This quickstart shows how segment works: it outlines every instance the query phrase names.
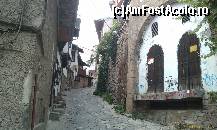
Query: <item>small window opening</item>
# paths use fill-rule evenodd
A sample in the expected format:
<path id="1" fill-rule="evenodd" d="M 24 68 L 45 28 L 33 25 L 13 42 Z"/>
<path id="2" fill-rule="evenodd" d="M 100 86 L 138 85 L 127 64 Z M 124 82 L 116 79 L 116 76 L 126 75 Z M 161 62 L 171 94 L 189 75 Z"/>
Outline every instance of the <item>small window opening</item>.
<path id="1" fill-rule="evenodd" d="M 186 21 L 190 21 L 190 16 L 189 15 L 186 15 L 182 16 L 182 24 L 188 22 Z"/>
<path id="2" fill-rule="evenodd" d="M 154 37 L 154 36 L 158 35 L 158 23 L 156 22 L 152 24 L 152 37 Z"/>

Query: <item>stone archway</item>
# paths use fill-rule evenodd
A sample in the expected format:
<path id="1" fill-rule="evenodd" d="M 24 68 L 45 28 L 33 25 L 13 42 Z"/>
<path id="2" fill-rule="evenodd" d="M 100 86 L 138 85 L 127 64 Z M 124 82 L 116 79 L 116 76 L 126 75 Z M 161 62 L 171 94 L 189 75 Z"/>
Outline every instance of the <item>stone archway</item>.
<path id="1" fill-rule="evenodd" d="M 126 111 L 128 112 L 132 112 L 134 109 L 134 97 L 136 92 L 136 88 L 138 76 L 138 65 L 137 67 L 139 56 L 139 52 L 142 41 L 143 36 L 142 38 L 143 33 L 147 28 L 147 27 L 151 22 L 154 18 L 153 16 L 145 16 L 147 17 L 142 16 L 132 17 L 130 15 L 128 25 L 128 64 L 127 83 L 127 90 L 126 107 Z M 144 1 L 143 2 L 137 1 L 131 1 L 131 5 L 134 6 L 143 5 L 159 7 L 162 5 L 166 6 L 165 5 L 177 3 L 177 1 L 175 0 L 161 0 L 157 1 L 148 1 L 150 2 Z"/>

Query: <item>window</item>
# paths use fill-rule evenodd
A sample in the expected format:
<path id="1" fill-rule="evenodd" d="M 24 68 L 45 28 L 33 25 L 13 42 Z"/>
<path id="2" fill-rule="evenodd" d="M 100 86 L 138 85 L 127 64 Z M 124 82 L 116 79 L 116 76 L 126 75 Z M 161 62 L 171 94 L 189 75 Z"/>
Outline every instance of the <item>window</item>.
<path id="1" fill-rule="evenodd" d="M 200 58 L 200 50 L 199 41 L 195 34 L 193 34 L 185 33 L 180 40 L 178 47 L 178 53 L 177 51 L 178 61 L 178 89 L 181 90 L 188 90 L 198 88 L 202 87 L 201 86 L 201 77 Z"/>
<path id="2" fill-rule="evenodd" d="M 76 46 L 74 45 L 72 45 L 71 56 L 72 54 L 72 60 L 71 58 L 72 62 L 75 62 L 76 49 Z"/>
<path id="3" fill-rule="evenodd" d="M 154 37 L 154 36 L 158 35 L 158 23 L 156 22 L 152 24 L 152 37 Z"/>
<path id="4" fill-rule="evenodd" d="M 68 63 L 68 61 L 70 58 L 69 54 L 68 53 L 64 53 L 63 55 L 62 53 L 62 59 L 61 57 L 62 65 L 63 68 L 67 67 Z"/>
<path id="5" fill-rule="evenodd" d="M 77 76 L 75 77 L 75 81 L 76 81 L 80 82 L 80 78 L 81 77 Z"/>
<path id="6" fill-rule="evenodd" d="M 190 21 L 190 16 L 189 15 L 186 15 L 182 16 L 182 23 L 187 23 L 185 22 Z"/>
<path id="7" fill-rule="evenodd" d="M 163 92 L 164 90 L 164 56 L 162 48 L 158 45 L 155 45 L 151 47 L 148 54 L 147 55 L 148 75 L 147 73 L 148 85 L 148 92 Z"/>
<path id="8" fill-rule="evenodd" d="M 72 62 L 75 62 L 75 56 L 76 50 L 72 50 L 71 52 L 72 58 Z"/>

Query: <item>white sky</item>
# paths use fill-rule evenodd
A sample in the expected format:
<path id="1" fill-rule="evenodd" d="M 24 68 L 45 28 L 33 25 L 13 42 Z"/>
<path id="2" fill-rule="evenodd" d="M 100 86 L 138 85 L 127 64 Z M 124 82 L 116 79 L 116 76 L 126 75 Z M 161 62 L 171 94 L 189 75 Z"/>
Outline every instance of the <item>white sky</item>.
<path id="1" fill-rule="evenodd" d="M 78 45 L 78 46 L 84 50 L 84 52 L 83 54 L 81 53 L 82 60 L 86 62 L 88 59 L 89 61 L 90 55 L 93 53 L 89 50 L 92 50 L 94 45 L 96 45 L 100 42 L 98 42 L 98 38 L 95 27 L 94 20 L 108 17 L 110 16 L 111 18 L 111 10 L 109 6 L 109 0 L 79 0 L 78 14 L 79 15 L 77 16 L 81 18 L 80 33 L 78 40 L 73 41 L 73 43 Z M 92 69 L 94 68 L 92 67 L 91 67 Z"/>

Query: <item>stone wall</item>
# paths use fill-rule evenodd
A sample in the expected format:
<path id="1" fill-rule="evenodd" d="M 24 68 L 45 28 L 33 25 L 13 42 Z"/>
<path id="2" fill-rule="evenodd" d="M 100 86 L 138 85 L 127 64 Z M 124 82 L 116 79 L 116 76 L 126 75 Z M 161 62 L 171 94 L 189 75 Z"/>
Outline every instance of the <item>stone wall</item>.
<path id="1" fill-rule="evenodd" d="M 0 103 L 2 104 L 0 108 L 0 129 L 7 129 L 30 130 L 32 119 L 33 99 L 34 91 L 33 86 L 36 86 L 36 95 L 35 102 L 36 100 L 34 122 L 35 129 L 43 129 L 46 123 L 52 77 L 52 70 L 53 60 L 55 56 L 57 40 L 57 8 L 56 1 L 51 0 L 43 1 L 34 0 L 26 2 L 22 17 L 23 19 L 21 28 L 18 31 L 19 23 L 19 19 L 21 16 L 22 9 L 19 2 L 25 2 L 25 1 L 11 0 L 10 1 L 4 0 L 0 2 L 0 17 L 0 26 L 2 31 L 6 30 L 5 32 L 0 34 L 0 61 L 1 59 L 0 68 Z M 46 2 L 50 3 L 46 6 Z"/>
<path id="2" fill-rule="evenodd" d="M 200 127 L 206 129 L 210 129 L 217 128 L 217 123 L 216 119 L 217 115 L 217 105 L 216 103 L 208 104 L 202 108 L 198 106 L 197 105 L 200 103 L 196 104 L 194 102 L 185 102 L 185 105 L 188 105 L 192 107 L 185 108 L 184 107 L 180 108 L 180 106 L 174 106 L 176 107 L 172 109 L 170 108 L 165 108 L 164 106 L 164 109 L 159 108 L 151 109 L 147 107 L 149 103 L 147 102 L 138 102 L 134 103 L 139 106 L 136 107 L 137 112 L 142 112 L 144 116 L 144 119 L 153 122 L 164 125 L 173 125 L 177 127 L 189 125 L 193 125 L 197 127 Z M 165 106 L 169 104 L 164 102 Z M 195 105 L 193 108 L 192 105 L 193 104 Z"/>
<path id="3" fill-rule="evenodd" d="M 42 27 L 43 21 L 45 17 L 46 0 L 8 0 L 1 0 L 0 3 L 0 21 L 2 22 L 14 24 L 20 24 L 21 15 L 23 15 L 23 20 L 22 25 L 31 27 L 38 28 Z"/>
<path id="4" fill-rule="evenodd" d="M 17 43 L 14 43 L 13 48 L 1 48 L 0 55 L 1 64 L 0 69 L 1 69 L 0 74 L 0 101 L 1 105 L 0 110 L 0 117 L 1 119 L 0 124 L 0 128 L 7 128 L 11 127 L 19 129 L 24 129 L 22 128 L 31 125 L 25 121 L 24 118 L 30 118 L 26 111 L 30 111 L 30 97 L 29 93 L 24 93 L 24 91 L 31 92 L 32 88 L 32 83 L 30 80 L 28 86 L 24 86 L 25 80 L 29 77 L 33 76 L 33 72 L 35 68 L 35 64 L 39 61 L 39 57 L 36 51 L 38 48 L 36 35 L 30 33 L 22 32 L 17 39 Z M 7 34 L 7 40 L 13 37 L 15 35 Z"/>
<path id="5" fill-rule="evenodd" d="M 138 63 L 139 51 L 138 51 L 141 45 L 143 37 L 142 36 L 143 32 L 146 30 L 148 25 L 150 24 L 154 17 L 148 16 L 141 16 L 143 17 L 137 16 L 130 16 L 128 26 L 128 39 L 127 43 L 128 47 L 128 63 L 127 84 L 127 91 L 126 106 L 127 112 L 132 112 L 137 110 L 139 109 L 135 109 L 137 104 L 134 100 L 134 96 L 136 93 L 138 78 Z M 215 122 L 216 114 L 216 104 L 208 105 L 207 104 L 206 97 L 204 97 L 203 105 L 204 105 L 202 109 L 197 108 L 199 109 L 195 110 L 193 109 L 187 110 L 189 109 L 183 110 L 174 110 L 170 109 L 164 110 L 156 110 L 150 109 L 148 110 L 146 106 L 145 108 L 145 103 L 139 104 L 144 108 L 141 110 L 145 111 L 146 120 L 147 119 L 166 125 L 177 122 L 192 124 L 201 125 L 205 127 L 206 128 L 210 125 L 216 127 L 216 120 Z M 153 7 L 170 4 L 175 3 L 175 1 L 173 0 L 143 0 L 141 3 L 140 0 L 131 0 L 131 6 L 138 6 L 145 5 Z"/>
<path id="6" fill-rule="evenodd" d="M 153 18 L 154 17 L 148 16 L 131 16 L 130 15 L 128 27 L 129 25 L 128 32 L 128 64 L 127 83 L 127 96 L 126 107 L 128 112 L 132 112 L 134 107 L 134 103 L 133 103 L 135 92 L 136 94 L 136 85 L 138 78 L 138 70 L 137 66 L 138 56 L 138 49 L 140 46 L 141 41 L 142 43 L 142 35 L 144 31 Z M 168 5 L 166 4 L 174 3 L 175 0 L 143 0 L 141 3 L 140 0 L 132 0 L 131 2 L 131 6 L 141 7 L 142 5 L 146 5 L 150 7 L 155 7 L 163 5 Z"/>
<path id="7" fill-rule="evenodd" d="M 67 71 L 66 69 L 67 74 L 67 75 L 62 74 L 62 78 L 61 91 L 64 91 L 69 90 L 75 86 L 75 82 L 77 81 L 74 81 L 74 79 L 73 70 L 72 72 L 69 68 Z M 67 68 L 63 68 L 65 69 Z"/>
<path id="8" fill-rule="evenodd" d="M 127 42 L 128 39 L 126 29 L 127 29 L 127 25 L 126 23 L 121 27 L 123 28 L 122 33 L 118 40 L 117 45 L 117 49 L 115 62 L 110 60 L 109 67 L 109 72 L 108 87 L 114 98 L 115 102 L 123 104 L 127 103 L 126 102 L 126 92 L 127 74 L 127 57 L 128 53 Z"/>
<path id="9" fill-rule="evenodd" d="M 42 55 L 40 58 L 40 62 L 38 63 L 39 69 L 36 73 L 38 78 L 37 81 L 38 88 L 36 98 L 36 106 L 35 129 L 44 129 L 44 127 L 47 121 L 48 117 L 48 112 L 50 101 L 50 94 L 52 82 L 53 67 L 53 63 L 54 63 L 56 58 L 57 42 L 57 5 L 56 1 L 51 0 L 47 0 L 48 5 L 47 3 L 46 10 L 46 14 L 41 31 L 41 38 L 42 42 L 41 47 L 42 51 Z"/>

